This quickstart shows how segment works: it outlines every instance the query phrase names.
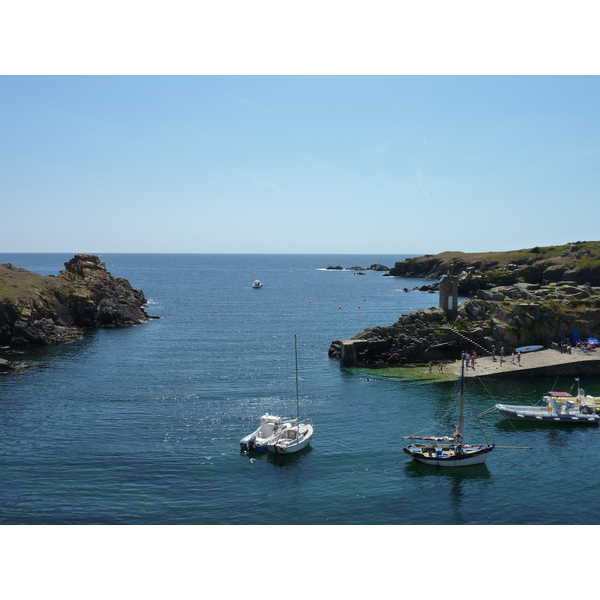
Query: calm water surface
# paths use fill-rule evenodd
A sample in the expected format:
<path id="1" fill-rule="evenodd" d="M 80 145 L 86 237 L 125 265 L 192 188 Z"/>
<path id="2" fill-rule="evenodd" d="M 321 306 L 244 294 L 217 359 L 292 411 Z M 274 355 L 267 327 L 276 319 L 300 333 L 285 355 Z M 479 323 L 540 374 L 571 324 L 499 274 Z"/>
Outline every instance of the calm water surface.
<path id="1" fill-rule="evenodd" d="M 417 433 L 443 418 L 450 409 L 454 382 L 405 378 L 403 373 L 343 369 L 326 355 L 331 341 L 352 336 L 369 327 L 392 324 L 402 313 L 438 304 L 437 294 L 402 291 L 423 285 L 423 281 L 384 277 L 379 272 L 325 271 L 327 265 L 366 266 L 378 262 L 391 267 L 402 256 L 239 255 L 102 255 L 113 276 L 126 278 L 149 298 L 148 312 L 161 318 L 130 329 L 97 331 L 67 346 L 34 350 L 20 357 L 33 368 L 0 378 L 0 524 L 597 524 L 600 518 L 597 493 L 599 428 L 511 426 L 494 411 L 481 419 L 489 441 L 502 446 L 532 446 L 532 450 L 496 450 L 485 466 L 446 471 L 411 462 L 402 451 L 402 436 Z M 293 334 L 299 341 L 301 411 L 316 427 L 311 449 L 290 457 L 252 456 L 239 451 L 239 439 L 256 428 L 260 415 L 269 412 L 291 417 L 295 412 Z M 497 402 L 534 403 L 549 389 L 569 390 L 573 380 L 531 379 L 527 380 L 471 382 L 466 393 L 479 413 Z M 57 274 L 72 254 L 0 254 L 0 261 L 44 274 Z M 585 380 L 586 392 L 600 396 L 600 379 Z M 251 289 L 256 277 L 265 282 L 262 290 Z M 481 441 L 481 433 L 473 428 L 472 440 Z"/>

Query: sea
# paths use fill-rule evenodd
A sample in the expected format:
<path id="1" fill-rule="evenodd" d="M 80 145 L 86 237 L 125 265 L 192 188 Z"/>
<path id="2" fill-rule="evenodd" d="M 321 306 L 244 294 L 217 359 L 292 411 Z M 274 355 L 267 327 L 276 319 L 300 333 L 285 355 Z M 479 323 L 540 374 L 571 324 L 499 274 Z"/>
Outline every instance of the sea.
<path id="1" fill-rule="evenodd" d="M 125 278 L 148 297 L 147 313 L 160 318 L 125 329 L 98 329 L 67 345 L 31 349 L 13 357 L 27 368 L 0 376 L 0 525 L 596 525 L 600 520 L 600 430 L 596 427 L 512 425 L 493 409 L 494 403 L 535 404 L 547 390 L 573 391 L 574 379 L 536 378 L 467 381 L 465 442 L 489 441 L 497 446 L 486 465 L 456 469 L 436 468 L 414 462 L 403 451 L 404 437 L 420 433 L 448 435 L 455 415 L 456 381 L 435 369 L 346 369 L 327 355 L 332 341 L 352 337 L 368 328 L 393 324 L 402 314 L 438 305 L 438 295 L 416 289 L 429 281 L 388 277 L 365 268 L 376 263 L 391 267 L 409 255 L 100 254 L 112 276 Z M 257 428 L 262 414 L 296 417 L 295 337 L 298 351 L 300 417 L 314 425 L 312 445 L 298 454 L 283 456 L 242 452 L 238 441 Z M 57 274 L 74 254 L 1 254 L 0 261 L 44 275 Z M 581 380 L 586 393 L 600 396 L 600 378 Z M 364 271 L 330 270 L 328 266 L 363 267 Z M 264 282 L 261 290 L 251 287 L 256 278 Z"/>

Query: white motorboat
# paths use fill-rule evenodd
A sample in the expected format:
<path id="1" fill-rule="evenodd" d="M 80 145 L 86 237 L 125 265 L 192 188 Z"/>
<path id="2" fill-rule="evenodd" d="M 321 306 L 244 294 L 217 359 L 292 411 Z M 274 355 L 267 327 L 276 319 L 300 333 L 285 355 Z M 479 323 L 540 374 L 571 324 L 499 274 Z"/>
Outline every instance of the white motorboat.
<path id="1" fill-rule="evenodd" d="M 598 425 L 600 421 L 600 415 L 597 414 L 598 398 L 586 396 L 584 391 L 578 387 L 577 397 L 567 392 L 556 392 L 552 391 L 543 396 L 544 405 L 534 405 L 528 406 L 496 404 L 495 408 L 506 418 L 513 421 L 530 421 L 560 423 L 567 423 L 575 425 L 586 425 L 593 424 Z"/>
<path id="2" fill-rule="evenodd" d="M 240 444 L 242 450 L 261 452 L 267 449 L 267 445 L 271 439 L 291 425 L 290 421 L 284 421 L 279 417 L 268 414 L 264 414 L 260 419 L 260 425 L 257 430 L 241 439 Z"/>
<path id="3" fill-rule="evenodd" d="M 263 283 L 259 280 L 255 280 L 252 286 L 254 289 L 258 289 L 263 287 Z"/>
<path id="4" fill-rule="evenodd" d="M 411 442 L 406 445 L 403 450 L 416 461 L 422 463 L 439 467 L 459 467 L 476 465 L 485 463 L 495 446 L 487 444 L 478 444 L 470 445 L 464 444 L 462 436 L 463 428 L 464 382 L 465 357 L 463 353 L 461 364 L 461 372 L 459 406 L 459 424 L 453 427 L 453 436 L 408 436 L 404 439 L 417 440 L 423 440 L 419 442 Z"/>
<path id="5" fill-rule="evenodd" d="M 512 421 L 529 421 L 559 423 L 565 423 L 577 425 L 587 425 L 592 424 L 597 425 L 600 421 L 600 415 L 595 414 L 593 409 L 586 405 L 581 405 L 569 400 L 563 405 L 557 402 L 552 396 L 547 406 L 535 405 L 527 406 L 496 404 L 495 407 L 503 416 Z"/>
<path id="6" fill-rule="evenodd" d="M 300 423 L 300 417 L 298 383 L 298 364 L 297 337 L 294 335 L 295 345 L 296 377 L 296 395 L 297 417 L 295 421 L 288 427 L 284 429 L 279 433 L 271 438 L 267 445 L 269 451 L 276 454 L 289 454 L 297 452 L 304 449 L 310 444 L 313 433 L 313 426 L 310 424 Z"/>

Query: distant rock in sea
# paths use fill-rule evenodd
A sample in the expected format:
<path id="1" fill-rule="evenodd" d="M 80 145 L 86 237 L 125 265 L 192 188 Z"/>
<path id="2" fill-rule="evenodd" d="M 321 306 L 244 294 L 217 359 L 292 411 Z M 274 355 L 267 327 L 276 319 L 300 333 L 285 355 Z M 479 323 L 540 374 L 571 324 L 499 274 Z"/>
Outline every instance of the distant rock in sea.
<path id="1" fill-rule="evenodd" d="M 359 266 L 355 266 L 347 268 L 340 266 L 328 266 L 326 270 L 344 270 L 361 271 L 365 271 L 369 270 L 374 271 L 387 271 L 391 270 L 387 267 L 378 263 L 376 263 L 366 268 Z"/>

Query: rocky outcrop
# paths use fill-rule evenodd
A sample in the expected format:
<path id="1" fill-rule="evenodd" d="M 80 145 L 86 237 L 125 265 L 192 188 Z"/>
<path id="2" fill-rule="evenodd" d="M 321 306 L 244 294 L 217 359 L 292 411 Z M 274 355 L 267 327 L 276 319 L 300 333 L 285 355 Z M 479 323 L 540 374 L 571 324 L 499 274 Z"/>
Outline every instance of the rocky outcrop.
<path id="1" fill-rule="evenodd" d="M 458 359 L 462 350 L 476 350 L 480 355 L 490 353 L 495 346 L 497 352 L 503 346 L 508 354 L 515 347 L 537 344 L 549 346 L 553 343 L 559 344 L 570 337 L 573 331 L 578 331 L 582 338 L 597 337 L 600 332 L 600 288 L 569 282 L 545 285 L 520 283 L 509 286 L 497 286 L 487 290 L 479 290 L 475 297 L 462 303 L 456 315 L 452 317 L 440 308 L 425 309 L 402 315 L 394 325 L 368 329 L 348 340 L 333 341 L 328 354 L 349 366 L 393 366 Z"/>
<path id="2" fill-rule="evenodd" d="M 347 268 L 340 266 L 328 266 L 326 270 L 341 270 L 365 271 L 369 270 L 371 271 L 386 272 L 390 271 L 389 268 L 379 263 L 375 263 L 366 268 L 359 266 L 355 266 Z"/>
<path id="3" fill-rule="evenodd" d="M 78 338 L 86 331 L 100 327 L 126 327 L 142 323 L 151 318 L 142 308 L 147 302 L 142 291 L 132 287 L 126 279 L 113 277 L 106 269 L 105 264 L 94 255 L 79 254 L 65 264 L 65 269 L 57 276 L 42 276 L 8 264 L 0 265 L 0 347 L 7 349 L 21 348 L 31 345 L 48 345 L 68 342 Z"/>
<path id="4" fill-rule="evenodd" d="M 537 247 L 515 251 L 478 253 L 446 252 L 439 254 L 410 258 L 396 264 L 389 272 L 390 276 L 439 279 L 449 271 L 455 274 L 466 272 L 470 276 L 463 279 L 459 293 L 467 295 L 499 285 L 506 286 L 521 282 L 543 284 L 552 282 L 573 281 L 579 284 L 589 284 L 600 287 L 600 242 L 578 242 L 561 246 Z"/>

